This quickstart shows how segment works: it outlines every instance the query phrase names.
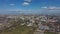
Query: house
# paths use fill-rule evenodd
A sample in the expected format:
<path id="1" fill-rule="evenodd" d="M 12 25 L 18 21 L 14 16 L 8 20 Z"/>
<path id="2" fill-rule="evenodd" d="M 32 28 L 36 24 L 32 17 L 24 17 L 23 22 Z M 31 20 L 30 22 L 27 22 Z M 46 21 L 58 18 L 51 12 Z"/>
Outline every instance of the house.
<path id="1" fill-rule="evenodd" d="M 38 28 L 41 30 L 49 30 L 49 27 L 45 25 L 42 25 Z"/>

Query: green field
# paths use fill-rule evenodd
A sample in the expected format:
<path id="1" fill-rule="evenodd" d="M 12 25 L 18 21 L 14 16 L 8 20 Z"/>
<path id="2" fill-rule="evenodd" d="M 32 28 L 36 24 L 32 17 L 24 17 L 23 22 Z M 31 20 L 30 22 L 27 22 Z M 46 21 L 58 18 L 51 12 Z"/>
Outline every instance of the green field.
<path id="1" fill-rule="evenodd" d="M 34 28 L 32 27 L 28 27 L 24 25 L 25 26 L 18 26 L 7 29 L 3 30 L 0 34 L 33 34 L 34 30 Z"/>
<path id="2" fill-rule="evenodd" d="M 45 34 L 57 34 L 55 32 L 51 32 L 47 31 L 49 32 L 45 32 Z"/>
<path id="3" fill-rule="evenodd" d="M 0 34 L 33 34 L 36 28 L 37 27 L 32 27 L 34 26 L 30 27 L 26 26 L 26 24 L 22 26 L 23 25 L 19 25 L 21 24 L 21 20 L 17 21 L 19 22 L 12 21 L 11 24 L 13 24 L 12 27 L 4 29 L 5 30 L 0 31 Z"/>

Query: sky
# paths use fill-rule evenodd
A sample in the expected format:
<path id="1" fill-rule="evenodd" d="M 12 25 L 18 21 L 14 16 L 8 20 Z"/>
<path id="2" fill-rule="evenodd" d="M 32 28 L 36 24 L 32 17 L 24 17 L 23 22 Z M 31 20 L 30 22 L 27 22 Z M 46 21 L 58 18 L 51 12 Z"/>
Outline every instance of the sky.
<path id="1" fill-rule="evenodd" d="M 0 13 L 4 13 L 2 14 L 7 13 L 40 13 L 43 14 L 41 13 L 45 14 L 49 14 L 47 13 L 54 14 L 60 14 L 60 0 L 0 0 Z"/>

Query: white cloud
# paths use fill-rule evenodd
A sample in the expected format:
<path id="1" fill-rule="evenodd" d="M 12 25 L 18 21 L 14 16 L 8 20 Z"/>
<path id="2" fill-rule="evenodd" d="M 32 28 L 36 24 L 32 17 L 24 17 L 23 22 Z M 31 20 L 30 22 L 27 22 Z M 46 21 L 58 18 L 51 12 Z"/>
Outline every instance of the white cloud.
<path id="1" fill-rule="evenodd" d="M 50 10 L 60 10 L 60 7 L 49 7 Z"/>
<path id="2" fill-rule="evenodd" d="M 31 0 L 25 0 L 23 1 L 31 2 Z"/>
<path id="3" fill-rule="evenodd" d="M 56 9 L 58 7 L 49 7 L 49 9 Z"/>
<path id="4" fill-rule="evenodd" d="M 14 6 L 16 4 L 9 4 L 10 6 Z"/>
<path id="5" fill-rule="evenodd" d="M 24 6 L 27 6 L 31 4 L 29 3 L 33 0 L 23 0 L 25 1 L 21 4 Z"/>
<path id="6" fill-rule="evenodd" d="M 40 8 L 46 9 L 49 7 L 42 7 Z"/>
<path id="7" fill-rule="evenodd" d="M 44 7 L 40 7 L 43 9 L 55 10 L 60 10 L 60 7 L 51 6 L 47 7 L 48 6 Z"/>
<path id="8" fill-rule="evenodd" d="M 28 6 L 30 4 L 28 2 L 24 2 L 22 5 L 24 6 Z"/>
<path id="9" fill-rule="evenodd" d="M 50 7 L 41 7 L 43 8 L 39 10 L 43 13 L 52 14 L 60 13 L 60 7 L 52 6 L 48 6 Z"/>

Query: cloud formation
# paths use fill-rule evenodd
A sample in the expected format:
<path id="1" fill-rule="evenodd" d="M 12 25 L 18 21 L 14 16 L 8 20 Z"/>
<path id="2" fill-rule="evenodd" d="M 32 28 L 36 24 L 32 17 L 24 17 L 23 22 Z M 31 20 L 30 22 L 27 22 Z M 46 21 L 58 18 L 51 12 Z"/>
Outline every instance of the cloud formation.
<path id="1" fill-rule="evenodd" d="M 45 14 L 60 14 L 60 7 L 52 6 L 47 6 L 49 7 L 45 6 L 43 7 L 41 7 L 40 11 L 41 15 L 42 13 Z"/>
<path id="2" fill-rule="evenodd" d="M 23 1 L 31 2 L 31 0 L 25 0 Z"/>
<path id="3" fill-rule="evenodd" d="M 43 9 L 47 9 L 49 7 L 40 7 Z"/>
<path id="4" fill-rule="evenodd" d="M 24 2 L 22 5 L 24 6 L 28 6 L 30 4 L 28 2 Z"/>
<path id="5" fill-rule="evenodd" d="M 47 7 L 40 7 L 43 9 L 55 10 L 60 10 L 60 7 L 51 6 L 49 7 L 45 6 Z"/>
<path id="6" fill-rule="evenodd" d="M 24 6 L 26 6 L 30 5 L 30 4 L 32 0 L 23 0 L 25 1 L 21 4 Z"/>
<path id="7" fill-rule="evenodd" d="M 41 11 L 48 14 L 55 14 L 60 12 L 60 7 L 52 6 L 46 7 L 48 6 L 44 7 L 40 7 L 43 8 L 39 11 Z"/>

